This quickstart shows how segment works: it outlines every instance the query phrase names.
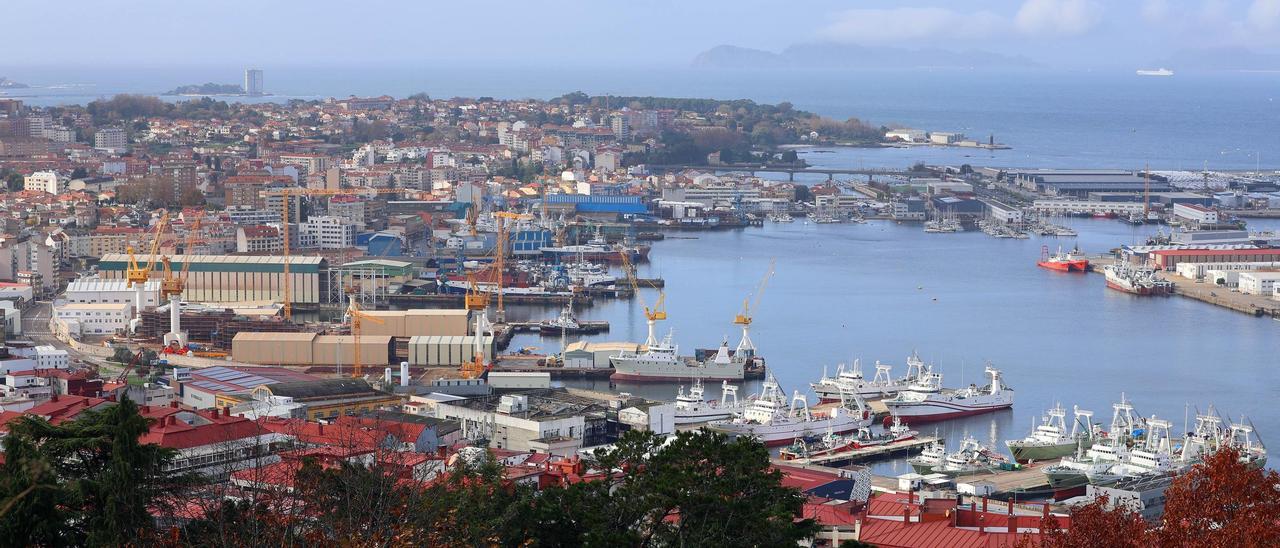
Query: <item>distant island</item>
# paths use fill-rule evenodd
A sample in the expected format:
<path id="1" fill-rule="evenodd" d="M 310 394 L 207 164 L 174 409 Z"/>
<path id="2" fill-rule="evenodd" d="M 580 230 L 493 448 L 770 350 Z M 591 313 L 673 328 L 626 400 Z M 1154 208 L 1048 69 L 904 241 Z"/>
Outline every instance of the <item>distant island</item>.
<path id="1" fill-rule="evenodd" d="M 26 84 L 10 80 L 6 77 L 0 76 L 0 88 L 11 89 L 22 89 L 30 87 Z"/>
<path id="2" fill-rule="evenodd" d="M 826 70 L 845 69 L 928 68 L 1034 68 L 1039 65 L 1027 58 L 982 51 L 953 51 L 937 49 L 911 49 L 888 47 L 871 47 L 847 44 L 822 43 L 794 44 L 779 53 L 730 45 L 720 45 L 699 54 L 691 61 L 694 68 L 737 69 L 813 69 Z"/>
<path id="3" fill-rule="evenodd" d="M 237 84 L 227 84 L 205 83 L 203 84 L 193 84 L 180 86 L 172 90 L 166 92 L 162 95 L 242 95 L 245 93 L 242 87 Z"/>

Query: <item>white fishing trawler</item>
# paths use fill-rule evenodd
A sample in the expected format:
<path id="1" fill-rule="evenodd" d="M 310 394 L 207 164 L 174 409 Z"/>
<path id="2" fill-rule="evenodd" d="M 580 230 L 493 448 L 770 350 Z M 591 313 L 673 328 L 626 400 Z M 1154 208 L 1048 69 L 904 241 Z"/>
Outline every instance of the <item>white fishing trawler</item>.
<path id="1" fill-rule="evenodd" d="M 1132 437 L 1137 424 L 1132 404 L 1125 400 L 1123 393 L 1121 401 L 1113 405 L 1113 415 L 1109 430 L 1096 436 L 1093 444 L 1085 451 L 1074 456 L 1063 457 L 1058 464 L 1046 467 L 1043 471 L 1050 485 L 1055 488 L 1067 488 L 1083 485 L 1088 482 L 1088 474 L 1103 472 L 1126 458 L 1128 451 L 1127 443 Z"/>
<path id="2" fill-rule="evenodd" d="M 726 381 L 722 381 L 722 394 L 719 400 L 705 401 L 703 383 L 699 380 L 695 380 L 686 395 L 684 386 L 680 386 L 675 403 L 675 418 L 673 422 L 677 425 L 696 424 L 728 419 L 741 412 L 744 406 L 738 399 L 737 386 L 731 385 Z"/>
<path id="3" fill-rule="evenodd" d="M 702 380 L 743 380 L 745 359 L 730 355 L 727 342 L 722 343 L 713 359 L 700 361 L 690 357 L 682 357 L 678 355 L 678 347 L 672 343 L 672 333 L 669 332 L 660 342 L 650 339 L 643 350 L 635 352 L 625 351 L 609 358 L 611 365 L 615 370 L 610 379 L 617 381 L 680 381 L 693 379 Z"/>
<path id="4" fill-rule="evenodd" d="M 1083 410 L 1073 406 L 1074 420 L 1069 432 L 1065 425 L 1065 411 L 1059 403 L 1043 416 L 1039 425 L 1034 427 L 1028 436 L 1019 440 L 1009 440 L 1005 442 L 1016 461 L 1022 463 L 1059 458 L 1072 455 L 1083 444 L 1089 443 L 1094 434 L 1094 428 L 1091 423 L 1092 411 Z"/>
<path id="5" fill-rule="evenodd" d="M 1130 450 L 1125 458 L 1104 470 L 1090 469 L 1087 474 L 1089 483 L 1095 485 L 1108 485 L 1123 479 L 1137 476 L 1162 474 L 1174 471 L 1184 465 L 1175 460 L 1171 440 L 1171 429 L 1172 425 L 1169 421 L 1157 418 L 1153 415 L 1151 419 L 1146 421 L 1144 438 L 1141 444 Z"/>
<path id="6" fill-rule="evenodd" d="M 931 370 L 894 397 L 883 401 L 891 414 L 897 416 L 905 423 L 910 424 L 954 418 L 991 412 L 1012 407 L 1014 399 L 1014 391 L 1003 383 L 1000 371 L 987 365 L 985 372 L 992 380 L 987 386 L 979 387 L 975 385 L 959 389 L 942 389 L 942 375 Z"/>
<path id="7" fill-rule="evenodd" d="M 927 372 L 929 367 L 914 352 L 907 359 L 907 375 L 899 379 L 892 379 L 891 374 L 892 365 L 875 362 L 876 372 L 873 378 L 869 380 L 865 379 L 859 360 L 855 359 L 852 366 L 847 369 L 844 364 L 838 366 L 835 377 L 829 377 L 824 369 L 822 378 L 815 383 L 811 383 L 811 387 L 821 402 L 839 401 L 841 392 L 857 394 L 864 398 L 891 396 L 905 389 Z"/>
<path id="8" fill-rule="evenodd" d="M 934 469 L 942 466 L 945 462 L 947 456 L 945 444 L 943 440 L 939 439 L 931 443 L 918 455 L 907 460 L 917 474 L 929 474 L 933 473 Z"/>
<path id="9" fill-rule="evenodd" d="M 820 435 L 825 432 L 836 434 L 846 433 L 868 426 L 871 422 L 871 415 L 861 398 L 850 393 L 839 406 L 818 411 L 810 410 L 806 396 L 796 391 L 789 402 L 773 375 L 769 375 L 762 385 L 762 390 L 740 414 L 729 420 L 712 422 L 710 428 L 735 435 L 751 436 L 770 446 L 785 445 L 798 438 Z"/>
<path id="10" fill-rule="evenodd" d="M 1150 295 L 1163 295 L 1172 293 L 1174 289 L 1173 283 L 1158 277 L 1153 268 L 1149 267 L 1132 265 L 1124 262 L 1104 266 L 1103 270 L 1108 288 L 1132 294 L 1145 296 Z"/>
<path id="11" fill-rule="evenodd" d="M 983 445 L 971 436 L 966 436 L 963 440 L 959 450 L 946 456 L 942 463 L 932 468 L 931 473 L 940 473 L 953 477 L 969 475 L 992 471 L 1004 463 L 1008 463 L 1008 458 Z"/>

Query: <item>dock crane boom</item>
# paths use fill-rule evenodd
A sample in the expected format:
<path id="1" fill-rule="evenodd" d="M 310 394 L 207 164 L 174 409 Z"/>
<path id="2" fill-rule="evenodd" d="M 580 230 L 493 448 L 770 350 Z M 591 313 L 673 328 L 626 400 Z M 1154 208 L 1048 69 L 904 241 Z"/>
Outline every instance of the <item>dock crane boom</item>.
<path id="1" fill-rule="evenodd" d="M 143 297 L 146 283 L 155 267 L 162 238 L 168 223 L 169 216 L 166 211 L 155 224 L 147 258 L 145 265 L 139 264 L 133 246 L 127 247 L 128 261 L 125 274 L 126 278 L 126 287 L 135 289 L 135 296 L 134 309 L 137 318 L 141 318 L 141 313 L 144 301 Z"/>
<path id="2" fill-rule="evenodd" d="M 745 357 L 754 356 L 756 348 L 749 335 L 750 326 L 753 322 L 753 312 L 759 308 L 760 300 L 770 279 L 775 271 L 776 259 L 771 259 L 769 268 L 755 290 L 753 300 L 751 295 L 744 299 L 741 312 L 735 316 L 733 323 L 742 326 L 742 338 L 734 354 Z"/>
<path id="3" fill-rule="evenodd" d="M 647 321 L 648 333 L 646 345 L 651 347 L 657 345 L 656 332 L 656 322 L 666 320 L 667 314 L 665 307 L 665 291 L 655 286 L 654 288 L 659 290 L 659 296 L 652 309 L 647 305 L 640 291 L 640 284 L 636 274 L 635 269 L 626 250 L 619 250 L 623 270 L 632 286 L 637 298 L 639 299 Z"/>
<path id="4" fill-rule="evenodd" d="M 515 221 L 533 219 L 530 215 L 501 211 L 493 213 L 497 220 L 498 236 L 495 249 L 493 282 L 497 296 L 496 322 L 500 324 L 505 323 L 504 287 L 505 259 L 509 242 L 509 227 L 505 224 L 505 220 Z"/>
<path id="5" fill-rule="evenodd" d="M 349 292 L 349 304 L 347 310 L 352 335 L 353 351 L 353 371 L 352 376 L 357 378 L 363 376 L 363 369 L 364 365 L 361 358 L 361 334 L 363 321 L 370 321 L 377 324 L 384 324 L 384 320 L 366 313 L 361 310 L 357 302 L 354 289 Z"/>

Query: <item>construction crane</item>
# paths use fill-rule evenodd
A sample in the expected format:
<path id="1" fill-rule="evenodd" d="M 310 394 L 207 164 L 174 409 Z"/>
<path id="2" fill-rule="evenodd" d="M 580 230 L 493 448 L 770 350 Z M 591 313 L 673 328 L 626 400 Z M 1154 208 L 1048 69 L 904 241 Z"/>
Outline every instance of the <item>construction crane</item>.
<path id="1" fill-rule="evenodd" d="M 744 299 L 741 312 L 735 316 L 733 323 L 742 326 L 742 338 L 735 352 L 735 356 L 750 357 L 754 355 L 756 349 L 749 335 L 750 326 L 753 322 L 753 311 L 758 310 L 760 300 L 775 269 L 776 259 L 771 259 L 769 268 L 755 290 L 753 300 L 751 295 Z"/>
<path id="2" fill-rule="evenodd" d="M 654 286 L 659 292 L 659 296 L 652 309 L 646 304 L 640 290 L 640 285 L 636 273 L 635 267 L 631 262 L 626 250 L 619 250 L 622 263 L 622 268 L 634 290 L 636 296 L 640 301 L 647 321 L 648 333 L 646 345 L 652 347 L 657 345 L 656 332 L 656 322 L 666 320 L 667 316 L 665 308 L 665 291 Z"/>
<path id="3" fill-rule="evenodd" d="M 122 384 L 127 382 L 128 376 L 140 363 L 145 353 L 142 349 L 139 349 L 128 363 L 124 365 L 122 371 L 111 381 L 118 384 Z"/>
<path id="4" fill-rule="evenodd" d="M 363 363 L 361 357 L 361 341 L 362 323 L 367 320 L 377 324 L 384 324 L 384 320 L 361 311 L 358 305 L 354 288 L 348 288 L 349 304 L 347 310 L 348 318 L 351 328 L 353 347 L 352 376 L 357 378 L 363 376 Z"/>
<path id="5" fill-rule="evenodd" d="M 183 332 L 181 328 L 181 314 L 180 298 L 185 291 L 185 286 L 192 261 L 190 252 L 195 246 L 202 221 L 202 214 L 194 219 L 188 226 L 187 235 L 184 246 L 184 262 L 177 276 L 172 272 L 170 256 L 162 257 L 163 273 L 161 284 L 161 294 L 163 298 L 168 300 L 170 308 L 170 331 L 165 334 L 163 339 L 165 353 L 184 353 L 187 347 L 188 339 L 187 333 Z"/>
<path id="6" fill-rule="evenodd" d="M 406 189 L 351 188 L 331 189 L 287 188 L 268 192 L 268 195 L 282 196 L 282 221 L 281 225 L 283 265 L 282 302 L 282 312 L 286 321 L 291 321 L 292 317 L 291 287 L 292 283 L 290 270 L 291 254 L 290 218 L 289 211 L 291 201 L 290 196 L 302 195 L 311 196 L 356 195 L 371 195 L 393 193 L 403 193 Z"/>
<path id="7" fill-rule="evenodd" d="M 131 246 L 127 247 L 128 261 L 126 272 L 126 287 L 135 289 L 135 298 L 134 307 L 135 313 L 140 319 L 143 306 L 145 285 L 155 267 L 160 244 L 169 219 L 168 213 L 164 212 L 156 223 L 152 232 L 153 236 L 145 265 L 140 265 L 135 254 L 135 249 Z"/>
<path id="8" fill-rule="evenodd" d="M 509 243 L 509 237 L 508 228 L 504 221 L 509 220 L 515 221 L 533 219 L 531 215 L 500 211 L 493 214 L 497 221 L 498 236 L 495 249 L 493 283 L 497 294 L 496 322 L 500 324 L 505 323 L 504 289 L 505 257 Z"/>

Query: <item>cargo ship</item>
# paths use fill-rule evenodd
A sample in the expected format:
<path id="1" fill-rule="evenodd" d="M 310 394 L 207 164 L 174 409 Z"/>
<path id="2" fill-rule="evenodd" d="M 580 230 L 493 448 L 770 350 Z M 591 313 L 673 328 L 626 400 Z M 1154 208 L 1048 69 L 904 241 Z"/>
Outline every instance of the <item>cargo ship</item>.
<path id="1" fill-rule="evenodd" d="M 980 387 L 973 385 L 960 389 L 942 389 L 942 375 L 931 371 L 893 398 L 884 400 L 889 413 L 901 419 L 904 423 L 911 424 L 955 418 L 991 412 L 1012 407 L 1014 400 L 1014 391 L 1003 383 L 1000 371 L 987 365 L 985 372 L 991 379 L 990 384 Z"/>
<path id="2" fill-rule="evenodd" d="M 1086 272 L 1089 268 L 1089 262 L 1080 251 L 1078 248 L 1074 248 L 1069 252 L 1063 253 L 1060 247 L 1056 254 L 1050 254 L 1047 246 L 1042 246 L 1041 257 L 1037 264 L 1040 267 L 1052 270 L 1067 272 Z"/>
<path id="3" fill-rule="evenodd" d="M 1103 268 L 1107 287 L 1116 290 L 1136 295 L 1164 295 L 1173 293 L 1173 283 L 1157 277 L 1153 268 L 1135 266 L 1124 262 L 1120 262 L 1112 265 L 1108 265 Z"/>
<path id="4" fill-rule="evenodd" d="M 789 404 L 785 395 L 772 374 L 762 384 L 762 390 L 739 415 L 730 420 L 713 422 L 709 425 L 711 429 L 739 436 L 748 436 L 756 438 L 767 446 L 785 445 L 801 439 L 826 433 L 841 434 L 864 428 L 872 423 L 871 414 L 860 397 L 852 395 L 838 406 L 816 412 L 809 408 L 807 398 L 796 391 Z"/>

